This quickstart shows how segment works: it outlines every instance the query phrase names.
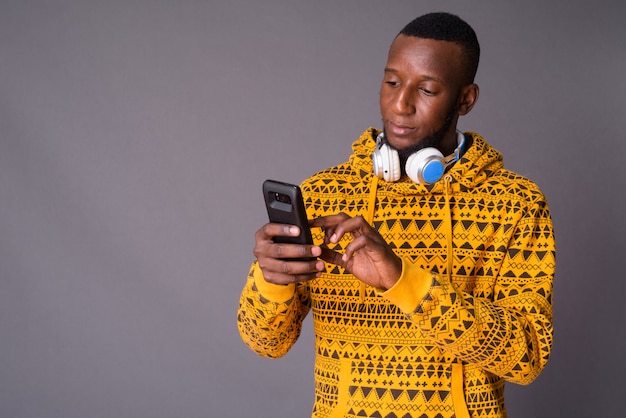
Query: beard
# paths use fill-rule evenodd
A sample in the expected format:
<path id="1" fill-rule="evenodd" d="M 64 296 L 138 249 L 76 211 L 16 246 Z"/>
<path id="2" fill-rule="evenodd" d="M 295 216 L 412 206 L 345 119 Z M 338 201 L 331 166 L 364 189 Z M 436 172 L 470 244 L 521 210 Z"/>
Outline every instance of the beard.
<path id="1" fill-rule="evenodd" d="M 433 147 L 439 149 L 439 146 L 445 135 L 448 131 L 454 119 L 458 107 L 455 100 L 455 104 L 451 107 L 446 116 L 443 124 L 441 128 L 425 138 L 418 143 L 403 149 L 399 149 L 390 144 L 387 140 L 387 136 L 385 131 L 383 128 L 385 142 L 390 148 L 396 150 L 398 154 L 400 163 L 402 176 L 406 176 L 405 166 L 408 159 L 411 155 L 424 148 Z"/>

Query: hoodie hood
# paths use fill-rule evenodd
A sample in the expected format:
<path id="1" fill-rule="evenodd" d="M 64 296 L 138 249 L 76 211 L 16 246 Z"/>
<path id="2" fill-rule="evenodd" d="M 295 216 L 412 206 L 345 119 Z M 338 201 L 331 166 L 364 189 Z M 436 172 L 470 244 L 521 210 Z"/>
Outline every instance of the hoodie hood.
<path id="1" fill-rule="evenodd" d="M 405 195 L 439 194 L 446 193 L 446 187 L 450 187 L 449 191 L 453 192 L 472 188 L 488 179 L 493 173 L 503 168 L 502 154 L 491 146 L 479 135 L 473 132 L 466 132 L 465 134 L 469 141 L 469 147 L 457 162 L 451 166 L 440 180 L 430 185 L 417 184 L 404 175 L 398 182 L 389 182 L 379 179 L 377 187 L 391 190 L 398 194 Z M 380 131 L 374 128 L 368 128 L 352 146 L 353 153 L 350 158 L 349 162 L 353 169 L 369 184 L 376 177 L 373 173 L 373 164 L 371 156 L 376 146 L 376 138 Z"/>
<path id="2" fill-rule="evenodd" d="M 420 196 L 428 194 L 445 194 L 444 216 L 442 222 L 446 239 L 446 273 L 449 281 L 453 264 L 453 224 L 451 204 L 452 197 L 455 193 L 472 188 L 485 181 L 497 171 L 503 168 L 502 154 L 487 144 L 480 135 L 472 132 L 465 133 L 469 146 L 460 159 L 449 168 L 440 180 L 432 184 L 418 184 L 406 176 L 395 182 L 388 182 L 373 174 L 373 163 L 371 155 L 376 146 L 376 138 L 381 131 L 369 127 L 353 145 L 353 153 L 350 158 L 349 163 L 355 171 L 369 186 L 369 195 L 367 201 L 365 217 L 366 221 L 372 225 L 375 217 L 378 192 L 382 190 L 403 196 Z M 365 303 L 365 284 L 361 282 L 359 291 L 361 303 Z"/>

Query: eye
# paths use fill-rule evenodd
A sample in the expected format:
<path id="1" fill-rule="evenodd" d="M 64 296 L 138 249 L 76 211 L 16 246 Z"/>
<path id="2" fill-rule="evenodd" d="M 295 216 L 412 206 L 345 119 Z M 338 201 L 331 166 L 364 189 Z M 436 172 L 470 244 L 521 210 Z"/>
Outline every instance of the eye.
<path id="1" fill-rule="evenodd" d="M 435 92 L 432 91 L 422 87 L 420 89 L 422 93 L 423 93 L 428 96 L 432 96 L 435 95 Z"/>

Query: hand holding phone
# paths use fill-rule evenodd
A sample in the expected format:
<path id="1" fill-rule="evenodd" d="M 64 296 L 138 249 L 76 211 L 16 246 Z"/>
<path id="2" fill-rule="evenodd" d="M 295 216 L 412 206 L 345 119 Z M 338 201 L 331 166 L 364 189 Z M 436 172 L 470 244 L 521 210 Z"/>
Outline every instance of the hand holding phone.
<path id="1" fill-rule="evenodd" d="M 292 184 L 270 180 L 266 180 L 263 185 L 264 199 L 270 221 L 258 230 L 255 235 L 255 242 L 254 253 L 266 281 L 270 283 L 283 285 L 305 281 L 320 277 L 325 267 L 324 261 L 318 259 L 322 254 L 322 249 L 318 246 L 314 246 L 306 214 L 305 207 L 300 188 Z M 291 226 L 298 226 L 299 232 L 297 236 L 295 229 Z"/>
<path id="2" fill-rule="evenodd" d="M 312 235 L 309 226 L 303 199 L 299 186 L 273 180 L 266 180 L 263 184 L 263 192 L 270 223 L 276 223 L 294 225 L 300 229 L 300 235 L 295 237 L 291 236 L 277 236 L 273 238 L 274 242 L 279 243 L 287 243 L 313 245 Z M 312 260 L 316 258 L 301 258 L 296 260 Z"/>
<path id="3" fill-rule="evenodd" d="M 300 188 L 296 185 L 272 180 L 266 180 L 263 184 L 263 191 L 268 215 L 270 222 L 275 223 L 294 225 L 299 227 L 301 232 L 299 236 L 295 237 L 275 237 L 273 241 L 284 243 L 309 244 L 313 243 L 302 195 Z"/>

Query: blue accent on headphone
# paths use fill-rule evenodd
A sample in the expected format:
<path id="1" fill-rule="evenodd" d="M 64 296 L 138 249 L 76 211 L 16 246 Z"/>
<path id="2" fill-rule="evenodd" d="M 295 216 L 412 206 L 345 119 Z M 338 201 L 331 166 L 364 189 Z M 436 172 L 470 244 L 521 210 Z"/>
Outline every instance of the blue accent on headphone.
<path id="1" fill-rule="evenodd" d="M 423 169 L 422 174 L 424 181 L 429 184 L 435 183 L 437 181 L 443 176 L 445 170 L 444 165 L 437 161 L 433 161 L 425 165 Z"/>

